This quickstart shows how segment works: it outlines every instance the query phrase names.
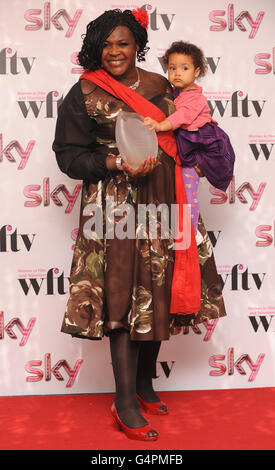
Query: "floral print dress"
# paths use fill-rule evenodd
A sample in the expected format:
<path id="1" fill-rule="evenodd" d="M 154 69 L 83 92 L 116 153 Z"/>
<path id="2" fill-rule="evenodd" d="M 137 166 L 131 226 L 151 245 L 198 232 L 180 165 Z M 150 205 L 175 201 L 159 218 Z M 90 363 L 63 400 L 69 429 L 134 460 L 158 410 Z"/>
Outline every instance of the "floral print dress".
<path id="1" fill-rule="evenodd" d="M 169 226 L 171 205 L 175 203 L 174 170 L 175 161 L 159 148 L 156 169 L 144 177 L 132 179 L 122 172 L 108 172 L 104 164 L 107 153 L 118 154 L 115 139 L 115 127 L 116 119 L 121 110 L 132 111 L 125 103 L 97 87 L 87 94 L 82 93 L 80 81 L 69 92 L 60 108 L 53 147 L 59 168 L 71 177 L 83 180 L 78 234 L 74 250 L 70 275 L 70 293 L 62 325 L 62 331 L 81 338 L 100 339 L 114 329 L 125 328 L 129 331 L 131 340 L 165 341 L 182 326 L 192 325 L 225 315 L 225 309 L 211 244 L 200 217 L 199 228 L 204 240 L 198 248 L 201 271 L 201 311 L 186 315 L 173 315 L 169 314 L 174 257 L 172 230 Z M 174 111 L 171 91 L 168 86 L 160 95 L 157 90 L 151 101 L 167 115 Z M 150 221 L 155 222 L 156 232 L 152 234 L 148 219 L 142 224 L 137 216 L 139 207 L 147 207 L 151 204 L 155 207 L 168 207 L 168 212 L 150 211 Z M 166 229 L 165 237 L 161 229 L 164 225 Z"/>

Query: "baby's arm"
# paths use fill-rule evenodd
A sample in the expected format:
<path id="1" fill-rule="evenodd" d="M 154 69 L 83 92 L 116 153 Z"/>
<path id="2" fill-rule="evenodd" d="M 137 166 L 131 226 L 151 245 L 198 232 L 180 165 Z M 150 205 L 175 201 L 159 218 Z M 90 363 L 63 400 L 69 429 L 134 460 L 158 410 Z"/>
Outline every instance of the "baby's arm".
<path id="1" fill-rule="evenodd" d="M 156 132 L 167 131 L 172 129 L 172 123 L 171 125 L 170 121 L 166 120 L 159 122 L 158 122 L 154 120 L 149 117 L 145 117 L 147 118 L 144 118 L 144 125 L 149 126 L 150 130 L 155 130 Z"/>

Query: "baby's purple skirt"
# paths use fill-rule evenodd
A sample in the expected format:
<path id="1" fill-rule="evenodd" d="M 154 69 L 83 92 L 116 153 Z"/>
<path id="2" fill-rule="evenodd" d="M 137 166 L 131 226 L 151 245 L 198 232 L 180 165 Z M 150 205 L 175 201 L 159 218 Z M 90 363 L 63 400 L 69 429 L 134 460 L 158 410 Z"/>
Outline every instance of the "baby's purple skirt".
<path id="1" fill-rule="evenodd" d="M 223 191 L 226 190 L 233 176 L 235 158 L 235 154 L 227 134 L 218 126 L 212 122 L 204 125 L 196 131 L 188 131 L 180 128 L 175 131 L 176 138 L 179 154 L 181 160 L 182 166 L 192 167 L 196 162 L 198 164 L 206 178 L 207 178 L 211 185 Z"/>

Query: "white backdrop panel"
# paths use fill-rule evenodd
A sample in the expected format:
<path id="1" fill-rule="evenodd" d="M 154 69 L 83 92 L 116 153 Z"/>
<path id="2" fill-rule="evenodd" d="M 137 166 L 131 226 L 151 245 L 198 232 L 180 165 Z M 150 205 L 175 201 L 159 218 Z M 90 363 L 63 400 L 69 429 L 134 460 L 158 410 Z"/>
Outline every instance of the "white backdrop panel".
<path id="1" fill-rule="evenodd" d="M 275 153 L 274 100 L 275 44 L 273 38 L 275 12 L 274 1 L 237 0 L 232 3 L 219 0 L 186 2 L 174 0 L 149 3 L 140 2 L 119 4 L 104 0 L 100 2 L 80 0 L 24 0 L 1 0 L 0 5 L 1 28 L 0 34 L 1 124 L 0 132 L 1 202 L 0 241 L 1 264 L 0 333 L 0 395 L 21 395 L 108 392 L 114 391 L 108 338 L 96 342 L 76 339 L 59 332 L 68 295 L 68 280 L 79 214 L 81 182 L 69 178 L 58 169 L 51 147 L 53 141 L 58 104 L 77 80 L 81 71 L 74 60 L 88 22 L 109 8 L 147 7 L 150 18 L 149 34 L 150 48 L 144 68 L 166 75 L 159 59 L 172 41 L 181 39 L 195 43 L 204 50 L 209 64 L 209 73 L 201 82 L 215 118 L 229 135 L 236 152 L 235 176 L 226 193 L 214 190 L 203 178 L 200 185 L 201 212 L 213 244 L 217 265 L 221 277 L 228 316 L 218 321 L 183 330 L 162 345 L 157 370 L 156 388 L 160 390 L 239 388 L 275 386 L 274 323 L 275 310 L 274 289 L 274 159 Z"/>

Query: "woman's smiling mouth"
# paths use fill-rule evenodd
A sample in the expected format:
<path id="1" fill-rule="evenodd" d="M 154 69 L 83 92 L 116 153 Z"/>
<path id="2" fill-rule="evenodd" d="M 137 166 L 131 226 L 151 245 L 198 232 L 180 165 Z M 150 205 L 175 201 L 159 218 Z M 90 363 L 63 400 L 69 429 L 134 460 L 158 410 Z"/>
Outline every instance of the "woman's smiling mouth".
<path id="1" fill-rule="evenodd" d="M 119 65 L 125 61 L 125 59 L 109 59 L 108 62 L 111 65 Z"/>

